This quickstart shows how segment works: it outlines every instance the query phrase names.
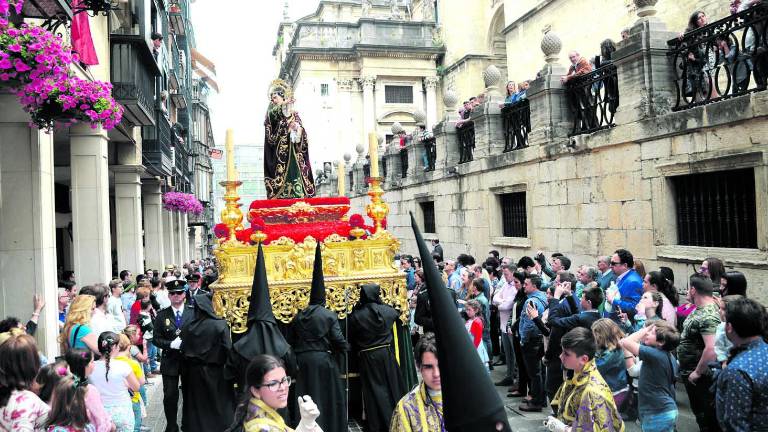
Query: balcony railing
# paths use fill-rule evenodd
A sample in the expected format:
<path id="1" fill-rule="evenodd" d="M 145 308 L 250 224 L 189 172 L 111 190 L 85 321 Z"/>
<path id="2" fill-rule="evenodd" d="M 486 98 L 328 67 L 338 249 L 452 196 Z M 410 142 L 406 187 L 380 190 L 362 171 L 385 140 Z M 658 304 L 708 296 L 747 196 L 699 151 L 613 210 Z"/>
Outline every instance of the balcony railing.
<path id="1" fill-rule="evenodd" d="M 435 171 L 436 153 L 436 139 L 433 137 L 423 140 L 425 155 L 426 153 L 426 165 L 424 171 Z"/>
<path id="2" fill-rule="evenodd" d="M 174 166 L 174 158 L 171 150 L 172 142 L 171 126 L 169 121 L 161 110 L 156 110 L 155 125 L 142 127 L 142 151 L 147 168 L 152 175 L 164 177 L 172 175 Z"/>
<path id="3" fill-rule="evenodd" d="M 614 126 L 614 116 L 619 103 L 619 93 L 616 65 L 608 64 L 589 73 L 574 78 L 569 81 L 567 87 L 567 95 L 574 117 L 574 125 L 570 135 L 589 133 Z"/>
<path id="4" fill-rule="evenodd" d="M 299 22 L 293 37 L 292 48 L 317 48 L 350 49 L 357 45 L 372 46 L 403 46 L 413 48 L 427 48 L 436 49 L 434 42 L 435 23 L 425 22 L 398 22 L 365 18 L 356 23 Z"/>
<path id="5" fill-rule="evenodd" d="M 111 34 L 110 38 L 111 46 L 111 75 L 110 79 L 113 85 L 112 95 L 125 108 L 124 117 L 135 125 L 154 125 L 155 87 L 155 78 L 160 72 L 152 54 L 144 38 L 138 35 Z"/>
<path id="6" fill-rule="evenodd" d="M 673 111 L 682 110 L 765 89 L 768 76 L 768 43 L 766 31 L 768 27 L 768 4 L 762 2 L 739 13 L 727 17 L 685 34 L 681 37 L 668 41 L 669 53 L 674 65 L 677 97 Z"/>
<path id="7" fill-rule="evenodd" d="M 458 147 L 460 156 L 459 163 L 465 163 L 473 160 L 473 153 L 475 146 L 475 130 L 473 122 L 468 122 L 463 124 L 463 126 L 457 129 Z"/>
<path id="8" fill-rule="evenodd" d="M 407 176 L 408 169 L 409 165 L 408 158 L 408 152 L 407 148 L 402 148 L 399 152 L 400 159 L 401 165 L 401 178 L 406 178 Z"/>
<path id="9" fill-rule="evenodd" d="M 173 33 L 180 36 L 186 35 L 186 22 L 185 24 L 187 10 L 188 6 L 186 1 L 180 0 L 171 0 L 168 7 L 170 28 Z"/>
<path id="10" fill-rule="evenodd" d="M 501 111 L 505 141 L 504 152 L 507 152 L 524 148 L 528 146 L 528 135 L 531 131 L 530 110 L 530 103 L 528 99 L 523 99 L 513 104 L 509 104 L 504 106 Z"/>

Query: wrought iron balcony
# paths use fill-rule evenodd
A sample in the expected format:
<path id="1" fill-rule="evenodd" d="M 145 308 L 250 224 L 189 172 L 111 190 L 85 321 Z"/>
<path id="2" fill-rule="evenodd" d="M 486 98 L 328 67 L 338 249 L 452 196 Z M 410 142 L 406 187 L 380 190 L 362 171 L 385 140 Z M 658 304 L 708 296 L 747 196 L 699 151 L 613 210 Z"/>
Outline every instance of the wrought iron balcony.
<path id="1" fill-rule="evenodd" d="M 619 103 L 619 92 L 616 65 L 608 64 L 589 73 L 571 79 L 566 86 L 568 100 L 574 116 L 574 124 L 570 136 L 593 132 L 615 126 L 614 116 Z"/>
<path id="2" fill-rule="evenodd" d="M 424 171 L 435 171 L 436 153 L 436 139 L 433 137 L 426 139 L 422 141 L 424 145 L 424 149 L 426 154 L 426 160 L 427 164 Z"/>
<path id="3" fill-rule="evenodd" d="M 768 25 L 768 4 L 761 2 L 737 14 L 732 15 L 685 34 L 681 37 L 668 41 L 669 55 L 674 64 L 677 99 L 673 111 L 687 109 L 765 89 L 768 78 L 768 42 L 765 29 Z"/>
<path id="4" fill-rule="evenodd" d="M 136 35 L 112 34 L 110 38 L 111 48 L 111 75 L 110 79 L 113 85 L 113 96 L 125 109 L 124 118 L 136 125 L 154 125 L 155 87 L 155 77 L 160 75 L 160 70 L 146 41 L 142 36 Z"/>
<path id="5" fill-rule="evenodd" d="M 457 137 L 459 153 L 460 153 L 459 164 L 473 161 L 473 153 L 475 146 L 475 131 L 474 124 L 472 121 L 464 123 L 462 127 L 457 127 Z"/>
<path id="6" fill-rule="evenodd" d="M 501 111 L 505 141 L 504 152 L 507 152 L 524 148 L 528 146 L 528 135 L 531 131 L 530 108 L 530 103 L 528 99 L 524 99 L 515 103 L 505 105 Z"/>
<path id="7" fill-rule="evenodd" d="M 169 121 L 161 110 L 157 109 L 155 112 L 155 126 L 142 126 L 142 147 L 143 157 L 148 170 L 152 175 L 164 177 L 173 175 L 174 157 L 171 150 L 172 146 L 172 139 L 171 126 Z"/>
<path id="8" fill-rule="evenodd" d="M 186 35 L 186 25 L 188 6 L 187 2 L 182 0 L 171 0 L 168 7 L 169 15 L 169 23 L 171 32 L 182 37 Z"/>

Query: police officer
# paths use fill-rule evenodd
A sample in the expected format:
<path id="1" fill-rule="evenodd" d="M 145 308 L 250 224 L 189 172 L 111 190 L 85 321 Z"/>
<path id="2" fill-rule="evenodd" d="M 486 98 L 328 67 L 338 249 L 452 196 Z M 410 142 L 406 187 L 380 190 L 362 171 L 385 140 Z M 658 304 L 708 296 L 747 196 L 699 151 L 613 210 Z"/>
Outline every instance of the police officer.
<path id="1" fill-rule="evenodd" d="M 186 281 L 179 279 L 165 283 L 168 293 L 171 305 L 157 313 L 154 324 L 153 343 L 162 350 L 160 372 L 162 376 L 164 393 L 163 404 L 167 424 L 165 432 L 178 432 L 177 418 L 179 394 L 179 381 L 182 358 L 181 351 L 182 347 L 181 330 L 187 323 L 193 319 L 194 313 L 193 309 L 185 303 L 185 289 Z"/>

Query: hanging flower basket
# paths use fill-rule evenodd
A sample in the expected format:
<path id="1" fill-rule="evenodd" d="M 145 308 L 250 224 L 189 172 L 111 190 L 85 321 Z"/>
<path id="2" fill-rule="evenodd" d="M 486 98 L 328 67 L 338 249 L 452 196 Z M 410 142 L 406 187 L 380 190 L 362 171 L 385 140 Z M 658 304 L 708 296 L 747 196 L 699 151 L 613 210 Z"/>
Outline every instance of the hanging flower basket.
<path id="1" fill-rule="evenodd" d="M 24 85 L 49 78 L 59 81 L 67 79 L 69 65 L 78 58 L 64 45 L 61 36 L 56 36 L 40 27 L 24 25 L 18 28 L 0 22 L 0 81 L 4 86 L 18 88 Z M 0 16 L 2 16 L 2 4 L 4 0 L 0 0 Z"/>
<path id="2" fill-rule="evenodd" d="M 177 192 L 168 192 L 163 195 L 163 205 L 165 209 L 172 211 L 177 211 L 198 215 L 203 212 L 203 207 L 199 200 L 192 194 Z"/>
<path id="3" fill-rule="evenodd" d="M 112 87 L 110 83 L 84 80 L 77 77 L 70 77 L 58 83 L 51 79 L 39 80 L 26 85 L 17 94 L 25 111 L 30 113 L 32 124 L 41 129 L 51 130 L 55 124 L 70 125 L 78 121 L 88 121 L 94 129 L 100 124 L 107 130 L 114 128 L 122 120 L 123 108 L 112 98 L 111 91 Z"/>
<path id="4" fill-rule="evenodd" d="M 0 0 L 0 26 L 4 26 L 8 25 L 8 18 L 11 12 L 15 12 L 16 15 L 20 15 L 22 11 L 24 0 Z"/>

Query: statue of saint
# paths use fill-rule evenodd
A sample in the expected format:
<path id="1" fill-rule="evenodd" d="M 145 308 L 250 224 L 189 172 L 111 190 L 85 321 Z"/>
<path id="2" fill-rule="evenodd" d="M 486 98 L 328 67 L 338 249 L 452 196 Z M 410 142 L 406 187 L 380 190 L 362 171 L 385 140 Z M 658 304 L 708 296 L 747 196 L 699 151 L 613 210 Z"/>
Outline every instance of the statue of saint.
<path id="1" fill-rule="evenodd" d="M 271 84 L 269 93 L 270 101 L 265 120 L 264 161 L 264 173 L 266 190 L 268 199 L 281 198 L 300 198 L 313 197 L 315 193 L 315 186 L 308 151 L 308 142 L 299 114 L 293 110 L 293 94 L 289 86 L 282 80 L 277 79 Z"/>

